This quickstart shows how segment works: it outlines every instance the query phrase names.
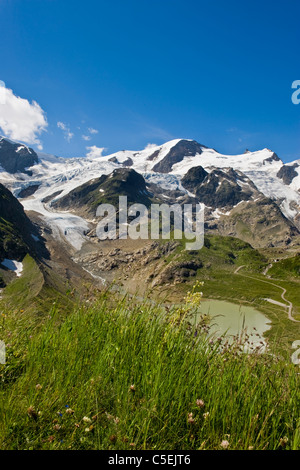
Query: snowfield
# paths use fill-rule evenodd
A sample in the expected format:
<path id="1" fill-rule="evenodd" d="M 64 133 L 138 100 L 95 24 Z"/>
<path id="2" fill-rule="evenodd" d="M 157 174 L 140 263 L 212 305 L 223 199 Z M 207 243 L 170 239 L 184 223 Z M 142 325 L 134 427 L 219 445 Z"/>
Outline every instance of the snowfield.
<path id="1" fill-rule="evenodd" d="M 53 236 L 59 239 L 64 238 L 71 246 L 77 250 L 79 250 L 86 239 L 85 235 L 89 230 L 90 227 L 87 221 L 82 218 L 68 212 L 62 212 L 52 211 L 49 205 L 42 203 L 38 197 L 35 197 L 22 201 L 25 210 L 30 211 L 34 211 L 42 215 L 53 232 Z"/>
<path id="2" fill-rule="evenodd" d="M 85 234 L 89 229 L 89 222 L 73 214 L 65 212 L 55 212 L 42 200 L 56 193 L 54 200 L 59 199 L 75 188 L 89 181 L 102 175 L 111 173 L 114 169 L 122 167 L 124 163 L 143 175 L 146 181 L 154 183 L 166 190 L 172 190 L 179 189 L 184 192 L 189 193 L 181 186 L 181 179 L 189 169 L 198 166 L 202 166 L 209 172 L 216 168 L 224 169 L 231 168 L 241 171 L 252 180 L 258 189 L 266 196 L 276 200 L 285 216 L 292 220 L 299 214 L 300 206 L 300 160 L 286 164 L 286 166 L 293 166 L 296 162 L 295 170 L 297 175 L 288 186 L 276 175 L 284 164 L 268 149 L 252 152 L 247 152 L 241 155 L 223 155 L 212 149 L 201 147 L 202 153 L 194 156 L 185 156 L 180 162 L 173 165 L 172 170 L 168 173 L 158 173 L 153 171 L 153 167 L 167 156 L 170 151 L 181 139 L 175 139 L 160 146 L 148 145 L 143 151 L 120 151 L 110 155 L 92 158 L 88 157 L 68 159 L 42 153 L 38 153 L 39 163 L 30 168 L 31 175 L 18 173 L 13 175 L 0 170 L 0 181 L 12 191 L 14 195 L 18 196 L 21 190 L 33 185 L 39 186 L 33 195 L 20 200 L 26 210 L 36 211 L 44 217 L 56 236 L 65 238 L 75 249 L 79 249 L 85 240 Z M 220 216 L 219 212 L 215 211 L 216 218 Z"/>

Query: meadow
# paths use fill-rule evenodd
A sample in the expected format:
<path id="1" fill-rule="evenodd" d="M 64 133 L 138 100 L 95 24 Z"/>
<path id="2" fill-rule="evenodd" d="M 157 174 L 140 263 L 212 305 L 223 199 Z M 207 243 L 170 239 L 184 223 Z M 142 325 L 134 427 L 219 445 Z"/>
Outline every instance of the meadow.
<path id="1" fill-rule="evenodd" d="M 299 367 L 284 359 L 272 349 L 265 354 L 243 352 L 243 339 L 239 338 L 230 346 L 224 338 L 211 338 L 207 318 L 201 317 L 195 326 L 194 318 L 201 304 L 203 286 L 196 282 L 195 286 L 186 296 L 184 304 L 176 307 L 160 305 L 145 299 L 142 303 L 133 297 L 121 297 L 108 290 L 98 294 L 96 299 L 77 302 L 67 311 L 58 302 L 51 305 L 41 321 L 40 317 L 31 320 L 17 308 L 2 315 L 1 334 L 7 344 L 7 363 L 0 367 L 0 449 L 88 449 L 183 450 L 202 449 L 225 450 L 300 449 L 299 386 Z"/>

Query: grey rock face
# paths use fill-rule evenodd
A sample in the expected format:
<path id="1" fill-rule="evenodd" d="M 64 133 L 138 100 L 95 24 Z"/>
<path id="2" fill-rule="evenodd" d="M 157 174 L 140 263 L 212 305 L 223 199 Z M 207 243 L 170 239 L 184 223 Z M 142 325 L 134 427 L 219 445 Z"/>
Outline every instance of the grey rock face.
<path id="1" fill-rule="evenodd" d="M 0 141 L 0 164 L 3 169 L 9 173 L 15 173 L 20 172 L 30 174 L 27 169 L 37 163 L 38 163 L 38 156 L 34 150 L 26 146 L 21 144 L 17 144 L 3 138 Z"/>
<path id="2" fill-rule="evenodd" d="M 296 162 L 294 165 L 283 165 L 280 169 L 277 174 L 277 177 L 281 178 L 283 180 L 284 184 L 289 185 L 296 176 L 298 176 L 298 173 L 294 170 L 299 166 Z"/>

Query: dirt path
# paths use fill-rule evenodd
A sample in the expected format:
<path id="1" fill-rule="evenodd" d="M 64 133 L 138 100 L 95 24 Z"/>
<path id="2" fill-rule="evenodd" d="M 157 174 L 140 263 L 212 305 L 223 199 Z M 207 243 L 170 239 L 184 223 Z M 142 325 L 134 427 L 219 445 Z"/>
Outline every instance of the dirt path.
<path id="1" fill-rule="evenodd" d="M 243 266 L 239 266 L 234 272 L 234 274 L 237 274 L 241 268 L 245 267 L 245 265 L 241 265 Z"/>
<path id="2" fill-rule="evenodd" d="M 239 273 L 240 269 L 246 266 L 244 264 L 243 266 L 239 266 L 234 272 L 234 274 L 238 274 L 247 278 L 248 278 L 261 282 L 269 284 L 274 286 L 282 291 L 281 297 L 287 305 L 286 306 L 289 320 L 290 320 L 294 322 L 300 323 L 300 321 L 295 319 L 292 315 L 293 307 L 293 303 L 286 299 L 285 295 L 287 291 L 287 290 L 279 285 L 276 284 L 269 281 L 262 280 L 254 277 Z"/>
<path id="3" fill-rule="evenodd" d="M 272 268 L 273 264 L 272 263 L 268 265 L 265 269 L 262 274 L 266 276 L 268 271 Z"/>

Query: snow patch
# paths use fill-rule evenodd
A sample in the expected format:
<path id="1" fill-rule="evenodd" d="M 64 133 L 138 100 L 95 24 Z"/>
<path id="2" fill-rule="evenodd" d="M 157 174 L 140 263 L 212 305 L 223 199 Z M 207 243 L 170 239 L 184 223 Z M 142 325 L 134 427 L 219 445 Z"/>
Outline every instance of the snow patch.
<path id="1" fill-rule="evenodd" d="M 19 277 L 20 277 L 22 273 L 23 269 L 23 263 L 21 262 L 15 261 L 17 260 L 4 259 L 1 264 L 11 271 L 14 271 L 18 278 Z"/>

